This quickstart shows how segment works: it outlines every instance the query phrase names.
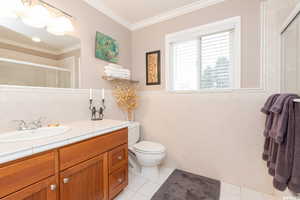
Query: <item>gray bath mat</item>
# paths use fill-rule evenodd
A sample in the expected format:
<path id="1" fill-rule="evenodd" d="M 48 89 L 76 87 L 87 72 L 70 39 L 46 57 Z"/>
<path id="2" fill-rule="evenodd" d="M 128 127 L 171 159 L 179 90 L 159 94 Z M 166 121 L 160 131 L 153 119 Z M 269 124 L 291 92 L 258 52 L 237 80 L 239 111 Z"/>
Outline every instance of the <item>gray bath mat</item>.
<path id="1" fill-rule="evenodd" d="M 175 170 L 169 177 L 152 198 L 151 200 L 219 200 L 220 194 L 220 181 L 197 175 L 193 174 L 180 170 Z"/>

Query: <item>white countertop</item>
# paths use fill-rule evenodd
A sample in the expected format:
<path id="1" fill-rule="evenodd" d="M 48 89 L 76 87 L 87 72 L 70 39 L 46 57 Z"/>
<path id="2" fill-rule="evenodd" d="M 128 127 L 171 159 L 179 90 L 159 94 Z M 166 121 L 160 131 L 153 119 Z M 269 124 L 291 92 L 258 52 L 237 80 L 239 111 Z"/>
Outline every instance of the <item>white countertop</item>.
<path id="1" fill-rule="evenodd" d="M 106 119 L 101 121 L 78 121 L 64 124 L 60 124 L 71 128 L 69 131 L 61 135 L 57 136 L 50 137 L 43 139 L 29 141 L 15 142 L 10 142 L 0 143 L 0 164 L 11 161 L 45 151 L 60 147 L 80 141 L 104 134 L 130 126 L 130 122 L 126 121 L 119 121 Z"/>

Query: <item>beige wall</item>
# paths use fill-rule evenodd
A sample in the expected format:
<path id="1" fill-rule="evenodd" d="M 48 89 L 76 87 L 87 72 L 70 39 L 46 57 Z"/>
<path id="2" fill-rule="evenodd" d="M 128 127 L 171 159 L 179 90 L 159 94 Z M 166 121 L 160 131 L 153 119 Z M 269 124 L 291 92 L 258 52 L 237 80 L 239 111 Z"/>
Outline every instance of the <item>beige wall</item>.
<path id="1" fill-rule="evenodd" d="M 74 83 L 73 88 L 80 88 L 80 67 L 81 51 L 79 48 L 78 50 L 74 50 L 60 55 L 58 57 L 63 64 L 64 62 L 64 60 L 69 58 L 74 57 L 75 65 L 73 69 L 74 69 L 73 73 L 74 73 L 73 77 L 74 79 Z M 63 65 L 62 67 L 64 67 Z"/>
<path id="2" fill-rule="evenodd" d="M 21 61 L 25 61 L 35 63 L 49 65 L 56 66 L 58 65 L 58 61 L 57 59 L 47 58 L 40 56 L 29 54 L 22 52 L 13 50 L 3 49 L 5 48 L 0 48 L 0 57 L 6 58 L 13 59 Z"/>
<path id="3" fill-rule="evenodd" d="M 131 32 L 126 28 L 117 23 L 111 19 L 94 8 L 91 7 L 83 1 L 79 0 L 79 1 L 74 2 L 74 0 L 47 0 L 45 1 L 61 9 L 75 17 L 76 21 L 75 27 L 76 31 L 76 35 L 80 38 L 81 42 L 81 88 L 107 88 L 111 85 L 105 81 L 101 78 L 103 74 L 103 67 L 108 63 L 96 58 L 95 57 L 95 41 L 96 31 L 104 32 L 102 33 L 109 35 L 118 41 L 120 46 L 120 63 L 128 68 L 132 67 L 131 66 Z"/>
<path id="4" fill-rule="evenodd" d="M 30 55 L 37 56 L 50 59 L 57 59 L 57 56 L 49 53 L 45 53 L 40 51 L 34 50 L 28 48 L 24 48 L 19 46 L 12 45 L 4 43 L 0 43 L 0 47 L 1 49 L 5 49 L 13 51 L 15 51 L 26 54 Z"/>
<path id="5" fill-rule="evenodd" d="M 162 87 L 164 87 L 165 79 L 164 75 L 165 69 L 164 63 L 165 37 L 166 34 L 176 32 L 193 27 L 202 25 L 237 16 L 241 16 L 242 20 L 242 49 L 241 84 L 242 88 L 256 88 L 260 86 L 260 22 L 259 24 L 260 16 L 260 0 L 227 0 L 223 3 L 220 3 L 173 19 L 147 27 L 133 32 L 132 37 L 132 61 L 133 77 L 141 81 L 143 86 L 142 89 L 160 89 L 160 86 L 145 87 L 145 53 L 149 51 L 158 50 L 162 50 L 162 78 L 163 82 Z"/>
<path id="6" fill-rule="evenodd" d="M 234 184 L 249 187 L 262 192 L 273 193 L 272 184 L 264 163 L 261 158 L 264 139 L 262 135 L 264 124 L 264 116 L 259 112 L 268 94 L 257 92 L 235 92 L 237 93 L 173 94 L 156 91 L 141 92 L 140 107 L 136 113 L 136 120 L 140 122 L 142 126 L 142 132 L 145 139 L 162 143 L 167 147 L 168 153 L 166 165 L 171 166 L 175 166 L 188 171 L 225 181 Z"/>
<path id="7" fill-rule="evenodd" d="M 264 124 L 264 116 L 259 112 L 268 94 L 262 91 L 256 90 L 242 90 L 225 93 L 203 93 L 183 94 L 169 93 L 164 90 L 165 85 L 163 80 L 162 86 L 145 87 L 145 52 L 160 49 L 162 53 L 162 79 L 164 80 L 164 38 L 166 34 L 236 16 L 242 16 L 242 88 L 255 88 L 260 86 L 260 0 L 226 0 L 225 2 L 206 8 L 201 9 L 192 13 L 138 30 L 133 32 L 132 39 L 132 61 L 133 77 L 141 81 L 142 86 L 140 106 L 136 113 L 136 120 L 142 123 L 142 133 L 146 139 L 156 141 L 166 145 L 168 152 L 167 165 L 173 165 L 192 172 L 219 179 L 230 183 L 249 187 L 261 192 L 273 193 L 272 183 L 261 157 L 264 139 L 262 135 Z"/>

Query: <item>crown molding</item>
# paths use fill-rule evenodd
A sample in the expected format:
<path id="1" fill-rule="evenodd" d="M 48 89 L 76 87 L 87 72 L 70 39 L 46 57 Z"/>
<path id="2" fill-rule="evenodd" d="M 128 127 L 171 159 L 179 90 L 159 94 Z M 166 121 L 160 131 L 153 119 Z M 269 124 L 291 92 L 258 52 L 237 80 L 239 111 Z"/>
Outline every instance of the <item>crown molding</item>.
<path id="1" fill-rule="evenodd" d="M 180 16 L 206 7 L 220 3 L 226 1 L 224 0 L 199 0 L 195 2 L 182 7 L 177 8 L 170 11 L 164 12 L 160 14 L 135 23 L 131 23 L 125 19 L 118 15 L 111 9 L 106 6 L 98 0 L 84 0 L 86 3 L 95 8 L 104 14 L 111 18 L 118 23 L 124 26 L 132 31 L 136 30 L 161 22 Z"/>
<path id="2" fill-rule="evenodd" d="M 200 0 L 198 1 L 185 6 L 174 9 L 175 10 L 168 11 L 141 21 L 133 24 L 131 25 L 130 29 L 134 31 L 135 30 L 139 29 L 161 22 L 177 17 L 183 15 L 187 14 L 200 9 L 203 8 L 220 3 L 226 0 Z"/>
<path id="3" fill-rule="evenodd" d="M 129 29 L 130 29 L 131 23 L 115 13 L 113 11 L 98 0 L 84 0 L 86 3 L 95 8 L 99 11 L 101 12 L 112 19 L 116 22 L 124 26 Z"/>
<path id="4" fill-rule="evenodd" d="M 61 50 L 56 51 L 48 50 L 41 48 L 32 46 L 10 40 L 4 39 L 0 39 L 0 43 L 6 44 L 7 45 L 11 45 L 13 46 L 27 49 L 44 53 L 50 54 L 56 56 L 66 53 L 71 52 L 69 51 L 79 50 L 81 47 L 80 43 L 71 47 L 65 48 Z"/>
<path id="5" fill-rule="evenodd" d="M 32 50 L 37 51 L 44 53 L 55 55 L 59 55 L 60 53 L 56 51 L 48 50 L 41 48 L 25 44 L 10 40 L 6 39 L 2 39 L 1 37 L 0 42 L 1 43 L 5 44 L 19 47 Z"/>
<path id="6" fill-rule="evenodd" d="M 78 44 L 67 48 L 65 48 L 60 51 L 59 50 L 59 54 L 62 54 L 77 50 L 80 50 L 81 48 L 81 44 Z"/>

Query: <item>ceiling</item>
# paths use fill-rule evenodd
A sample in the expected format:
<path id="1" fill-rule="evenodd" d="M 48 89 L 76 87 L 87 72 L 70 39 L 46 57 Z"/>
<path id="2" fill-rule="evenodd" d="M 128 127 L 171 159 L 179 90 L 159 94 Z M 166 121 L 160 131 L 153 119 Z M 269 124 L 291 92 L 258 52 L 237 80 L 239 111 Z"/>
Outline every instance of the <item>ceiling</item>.
<path id="1" fill-rule="evenodd" d="M 11 44 L 27 48 L 46 52 L 55 54 L 59 54 L 64 51 L 68 49 L 77 48 L 81 44 L 79 39 L 69 35 L 57 36 L 47 32 L 45 29 L 40 29 L 31 27 L 26 25 L 19 19 L 0 19 L 0 42 L 4 43 Z M 37 37 L 41 39 L 41 42 L 37 43 L 32 41 L 32 37 Z"/>
<path id="2" fill-rule="evenodd" d="M 177 8 L 182 7 L 187 5 L 199 1 L 197 0 L 133 0 L 127 1 L 124 4 L 124 0 L 98 0 L 102 3 L 122 17 L 131 23 L 136 23 L 143 20 L 160 14 Z"/>
<path id="3" fill-rule="evenodd" d="M 132 0 L 128 1 L 120 0 L 83 0 L 92 6 L 96 8 L 116 21 L 132 30 L 134 30 L 156 23 L 188 13 L 211 5 L 225 1 L 226 0 Z"/>

